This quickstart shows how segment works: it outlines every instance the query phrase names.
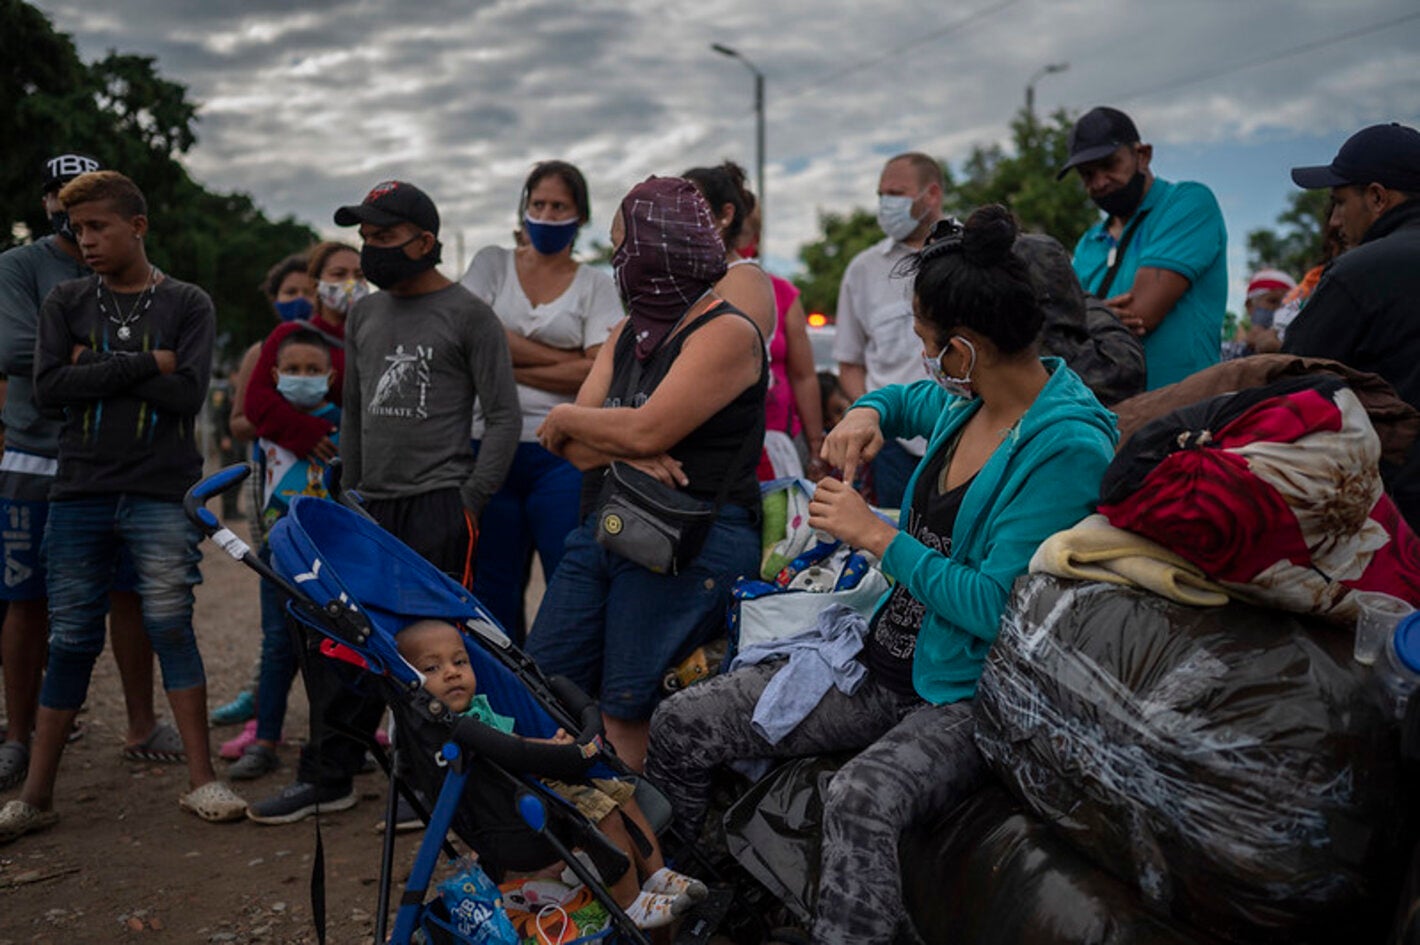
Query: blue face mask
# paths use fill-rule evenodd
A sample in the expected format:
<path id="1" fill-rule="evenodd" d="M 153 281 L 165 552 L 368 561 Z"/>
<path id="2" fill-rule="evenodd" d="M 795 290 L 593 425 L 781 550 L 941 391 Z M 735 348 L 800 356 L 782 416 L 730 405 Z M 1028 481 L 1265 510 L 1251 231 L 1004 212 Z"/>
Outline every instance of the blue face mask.
<path id="1" fill-rule="evenodd" d="M 541 255 L 556 255 L 574 242 L 582 222 L 575 217 L 565 221 L 549 222 L 536 220 L 529 215 L 524 215 L 523 228 L 532 247 Z"/>
<path id="2" fill-rule="evenodd" d="M 309 318 L 313 311 L 313 306 L 310 300 L 302 295 L 289 300 L 275 302 L 274 307 L 281 321 L 285 322 L 301 320 Z"/>
<path id="3" fill-rule="evenodd" d="M 1276 309 L 1259 306 L 1254 306 L 1249 315 L 1251 323 L 1254 327 L 1261 328 L 1271 328 L 1275 321 Z"/>
<path id="4" fill-rule="evenodd" d="M 277 389 L 281 396 L 297 408 L 309 410 L 321 404 L 328 394 L 329 378 L 326 374 L 314 376 L 281 374 L 277 380 Z"/>

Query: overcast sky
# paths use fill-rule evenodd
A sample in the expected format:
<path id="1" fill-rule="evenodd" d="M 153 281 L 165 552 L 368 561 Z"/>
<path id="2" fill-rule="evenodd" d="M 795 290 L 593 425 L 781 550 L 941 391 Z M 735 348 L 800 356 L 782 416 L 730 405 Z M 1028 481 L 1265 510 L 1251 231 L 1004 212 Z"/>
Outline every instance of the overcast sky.
<path id="1" fill-rule="evenodd" d="M 1241 288 L 1245 233 L 1283 210 L 1292 164 L 1327 163 L 1349 132 L 1384 119 L 1420 124 L 1420 10 L 1414 0 L 897 0 L 484 0 L 303 0 L 41 0 L 38 4 L 91 60 L 111 49 L 156 56 L 163 76 L 185 84 L 201 106 L 197 145 L 186 158 L 195 175 L 212 189 L 248 191 L 273 216 L 292 214 L 335 236 L 331 213 L 386 177 L 406 178 L 427 190 L 441 209 L 450 271 L 464 237 L 463 259 L 488 242 L 509 243 L 519 186 L 533 162 L 554 156 L 578 163 L 592 184 L 594 221 L 579 245 L 604 236 L 612 208 L 630 186 L 650 173 L 668 174 L 731 157 L 754 169 L 753 79 L 742 64 L 710 51 L 713 41 L 735 47 L 767 75 L 768 235 L 771 268 L 792 271 L 799 244 L 815 236 L 817 212 L 870 205 L 883 158 L 907 148 L 924 150 L 958 164 L 974 145 L 1005 141 L 1029 76 L 1047 63 L 1069 62 L 1069 69 L 1037 83 L 1038 111 L 1115 104 L 1129 112 L 1155 151 L 1155 171 L 1166 178 L 1203 180 L 1217 192 L 1228 222 L 1234 300 Z"/>

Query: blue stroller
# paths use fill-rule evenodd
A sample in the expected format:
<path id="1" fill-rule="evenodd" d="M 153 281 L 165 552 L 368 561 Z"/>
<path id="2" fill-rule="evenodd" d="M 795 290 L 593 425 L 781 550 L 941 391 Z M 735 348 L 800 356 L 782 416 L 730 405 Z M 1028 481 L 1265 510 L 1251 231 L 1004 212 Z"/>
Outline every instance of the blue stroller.
<path id="1" fill-rule="evenodd" d="M 187 515 L 224 551 L 288 593 L 287 611 L 301 629 L 320 635 L 322 653 L 363 666 L 378 683 L 395 718 L 408 780 L 430 797 L 437 796 L 395 917 L 390 943 L 408 945 L 420 930 L 429 942 L 469 943 L 454 930 L 439 898 L 424 902 L 441 851 L 456 856 L 445 838 L 451 829 L 478 853 L 481 867 L 497 881 L 505 870 L 532 871 L 562 858 L 613 918 L 607 929 L 585 939 L 647 943 L 593 872 L 570 849 L 580 847 L 601 876 L 619 876 L 630 866 L 625 854 L 536 776 L 570 780 L 628 777 L 628 770 L 602 742 L 598 706 L 566 679 L 544 677 L 532 660 L 519 650 L 469 591 L 447 577 L 359 511 L 329 500 L 298 496 L 271 532 L 272 567 L 267 566 L 203 504 L 246 478 L 251 467 L 241 464 L 225 468 L 194 486 L 186 498 Z M 533 744 L 469 718 L 458 718 L 422 687 L 420 675 L 398 654 L 394 634 L 420 617 L 443 619 L 461 628 L 479 687 L 497 713 L 514 718 L 523 737 L 550 738 L 560 727 L 577 737 L 572 745 Z M 703 941 L 727 906 L 728 895 L 714 895 L 686 917 L 678 941 Z M 385 941 L 395 831 L 386 828 L 374 941 Z M 667 801 L 646 781 L 637 782 L 637 800 L 655 827 L 669 819 Z M 396 787 L 422 815 L 422 805 L 391 765 L 387 825 L 393 824 Z"/>

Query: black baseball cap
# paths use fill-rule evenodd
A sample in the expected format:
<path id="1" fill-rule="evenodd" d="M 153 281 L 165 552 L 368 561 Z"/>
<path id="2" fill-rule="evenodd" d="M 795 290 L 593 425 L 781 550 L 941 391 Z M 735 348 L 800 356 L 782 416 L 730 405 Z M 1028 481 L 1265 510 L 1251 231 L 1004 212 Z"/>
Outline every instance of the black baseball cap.
<path id="1" fill-rule="evenodd" d="M 80 175 L 102 169 L 102 165 L 97 159 L 78 153 L 64 153 L 51 157 L 45 161 L 42 168 L 43 190 L 46 194 L 57 190 Z"/>
<path id="2" fill-rule="evenodd" d="M 1372 125 L 1355 133 L 1342 145 L 1335 158 L 1329 165 L 1292 168 L 1291 175 L 1293 182 L 1305 189 L 1320 189 L 1356 184 L 1378 183 L 1387 188 L 1408 192 L 1420 192 L 1420 131 L 1397 123 Z"/>
<path id="3" fill-rule="evenodd" d="M 1079 165 L 1107 157 L 1121 146 L 1138 143 L 1141 139 L 1135 125 L 1128 115 L 1114 108 L 1102 106 L 1094 108 L 1079 118 L 1071 130 L 1068 138 L 1069 158 L 1057 174 L 1057 180 L 1063 179 L 1069 170 Z"/>
<path id="4" fill-rule="evenodd" d="M 432 200 L 419 188 L 405 181 L 389 180 L 375 185 L 360 204 L 340 207 L 334 215 L 334 222 L 342 227 L 368 223 L 377 226 L 389 226 L 403 222 L 408 222 L 437 236 L 440 224 L 439 214 Z"/>

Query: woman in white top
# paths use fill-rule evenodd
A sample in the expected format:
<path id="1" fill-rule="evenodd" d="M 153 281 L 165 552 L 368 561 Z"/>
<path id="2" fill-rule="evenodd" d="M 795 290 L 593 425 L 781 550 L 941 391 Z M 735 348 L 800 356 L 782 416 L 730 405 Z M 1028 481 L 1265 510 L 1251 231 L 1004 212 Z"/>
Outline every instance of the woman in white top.
<path id="1" fill-rule="evenodd" d="M 531 170 L 519 201 L 519 227 L 525 238 L 516 249 L 489 246 L 477 252 L 461 283 L 491 307 L 505 325 L 523 416 L 522 439 L 504 485 L 482 513 L 474 592 L 520 646 L 525 636 L 524 593 L 534 548 L 549 581 L 558 564 L 566 535 L 577 526 L 582 472 L 538 444 L 535 432 L 554 405 L 572 402 L 601 345 L 624 314 L 617 291 L 609 275 L 578 263 L 571 257 L 577 231 L 590 220 L 588 189 L 582 173 L 568 162 L 544 161 Z M 482 432 L 482 418 L 475 414 L 472 443 L 476 452 Z"/>

